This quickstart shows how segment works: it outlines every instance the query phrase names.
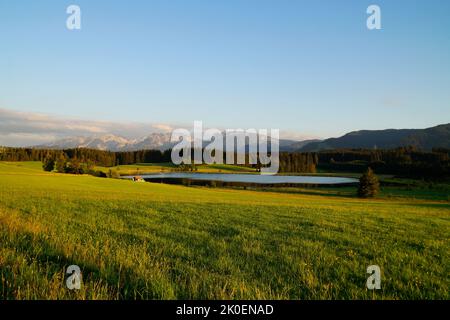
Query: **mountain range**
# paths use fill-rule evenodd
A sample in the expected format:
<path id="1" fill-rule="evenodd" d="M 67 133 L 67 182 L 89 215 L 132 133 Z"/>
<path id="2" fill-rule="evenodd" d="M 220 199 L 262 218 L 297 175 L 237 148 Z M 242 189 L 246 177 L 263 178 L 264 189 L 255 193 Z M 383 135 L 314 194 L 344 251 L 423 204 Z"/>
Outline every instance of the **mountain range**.
<path id="1" fill-rule="evenodd" d="M 145 137 L 138 139 L 128 139 L 114 134 L 88 136 L 72 137 L 61 139 L 50 143 L 33 146 L 36 148 L 61 149 L 80 148 L 88 148 L 101 150 L 118 151 L 154 150 L 166 150 L 171 148 L 176 144 L 170 142 L 171 137 L 171 133 L 153 133 Z M 294 140 L 279 139 L 280 151 L 292 151 L 311 141 L 321 141 L 319 140 L 307 140 L 303 142 Z M 205 140 L 204 147 L 208 144 Z"/>
<path id="2" fill-rule="evenodd" d="M 412 146 L 420 150 L 428 151 L 435 147 L 450 148 L 450 123 L 424 129 L 397 129 L 375 130 L 366 130 L 354 131 L 337 138 L 331 138 L 323 140 L 306 140 L 302 141 L 279 139 L 280 151 L 299 152 L 308 152 L 332 149 L 354 148 L 375 149 L 373 148 L 388 149 L 404 146 Z M 153 133 L 145 137 L 138 139 L 129 139 L 112 134 L 83 137 L 71 137 L 55 141 L 51 143 L 40 145 L 35 147 L 42 148 L 60 149 L 77 148 L 88 148 L 113 151 L 131 151 L 148 149 L 165 150 L 170 149 L 175 144 L 170 142 L 171 133 Z"/>
<path id="3" fill-rule="evenodd" d="M 298 151 L 306 152 L 311 151 L 316 151 L 332 149 L 353 148 L 375 149 L 373 148 L 388 149 L 405 146 L 412 146 L 419 150 L 429 151 L 433 148 L 450 148 L 450 123 L 424 129 L 397 129 L 375 130 L 368 130 L 354 131 L 338 138 L 332 138 L 321 141 L 309 143 L 298 149 Z"/>
<path id="4" fill-rule="evenodd" d="M 98 135 L 83 137 L 84 136 L 76 137 L 70 137 L 55 141 L 51 143 L 35 146 L 38 148 L 63 149 L 76 148 L 88 148 L 101 150 L 120 151 L 151 150 L 149 149 L 162 150 L 170 149 L 173 145 L 170 141 L 171 133 L 153 133 L 145 137 L 138 139 L 129 139 L 116 135 L 111 134 L 103 135 Z"/>

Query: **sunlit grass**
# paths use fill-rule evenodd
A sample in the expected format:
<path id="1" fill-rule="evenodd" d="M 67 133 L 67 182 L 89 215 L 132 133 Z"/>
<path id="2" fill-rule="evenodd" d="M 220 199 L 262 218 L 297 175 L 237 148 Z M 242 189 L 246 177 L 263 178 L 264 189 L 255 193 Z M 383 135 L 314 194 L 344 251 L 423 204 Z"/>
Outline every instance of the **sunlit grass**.
<path id="1" fill-rule="evenodd" d="M 44 173 L 37 163 L 0 163 L 0 299 L 302 299 L 449 299 L 449 271 L 450 207 L 447 201 L 388 199 L 362 200 L 346 195 L 267 192 L 178 186 L 49 173 Z M 79 265 L 83 271 L 82 290 L 74 292 L 65 288 L 65 268 L 73 264 Z M 366 267 L 373 263 L 382 268 L 382 290 L 374 293 L 366 289 Z"/>
<path id="2" fill-rule="evenodd" d="M 143 163 L 145 164 L 123 165 L 112 167 L 102 167 L 98 166 L 94 169 L 107 173 L 111 170 L 116 172 L 121 175 L 137 175 L 157 173 L 169 172 L 177 170 L 177 167 L 171 163 L 157 163 L 151 164 Z M 255 169 L 239 166 L 224 164 L 216 164 L 212 165 L 197 165 L 197 172 L 206 173 L 225 173 L 248 172 L 255 172 Z"/>

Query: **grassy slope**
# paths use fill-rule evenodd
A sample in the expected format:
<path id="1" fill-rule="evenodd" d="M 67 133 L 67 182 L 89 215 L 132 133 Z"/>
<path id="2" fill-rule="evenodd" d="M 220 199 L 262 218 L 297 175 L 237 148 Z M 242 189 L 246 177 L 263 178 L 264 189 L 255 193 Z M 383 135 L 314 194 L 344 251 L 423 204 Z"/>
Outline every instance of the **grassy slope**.
<path id="1" fill-rule="evenodd" d="M 429 185 L 419 183 L 418 185 L 412 187 L 403 185 L 397 186 L 382 186 L 380 192 L 377 197 L 381 199 L 391 199 L 395 201 L 404 200 L 413 203 L 417 200 L 424 200 L 448 202 L 450 201 L 450 185 L 446 184 L 434 185 L 430 187 Z M 254 190 L 284 193 L 297 193 L 315 195 L 319 195 L 331 197 L 356 197 L 356 188 L 352 186 L 340 187 L 327 187 L 323 186 L 318 188 L 282 188 L 278 187 L 272 188 L 258 188 Z"/>
<path id="2" fill-rule="evenodd" d="M 198 298 L 301 299 L 332 298 L 336 299 L 353 298 L 430 298 L 449 299 L 449 268 L 450 208 L 448 202 L 397 199 L 363 200 L 347 197 L 198 188 L 77 176 L 43 173 L 37 163 L 0 163 L 0 299 L 66 298 L 71 299 Z M 64 269 L 71 264 L 78 264 L 83 270 L 83 286 L 80 292 L 71 292 L 64 287 Z M 382 267 L 382 290 L 376 293 L 365 290 L 366 267 L 376 263 Z"/>
<path id="3" fill-rule="evenodd" d="M 171 163 L 159 163 L 155 164 L 146 163 L 142 164 L 128 165 L 123 165 L 112 167 L 96 167 L 95 169 L 107 173 L 111 170 L 115 170 L 121 175 L 136 175 L 148 173 L 150 174 L 152 173 L 167 172 L 175 170 L 175 166 Z M 213 165 L 197 165 L 197 172 L 212 173 L 216 173 L 220 172 L 225 173 L 253 172 L 255 172 L 254 169 L 238 166 L 224 164 L 222 165 L 217 164 Z"/>

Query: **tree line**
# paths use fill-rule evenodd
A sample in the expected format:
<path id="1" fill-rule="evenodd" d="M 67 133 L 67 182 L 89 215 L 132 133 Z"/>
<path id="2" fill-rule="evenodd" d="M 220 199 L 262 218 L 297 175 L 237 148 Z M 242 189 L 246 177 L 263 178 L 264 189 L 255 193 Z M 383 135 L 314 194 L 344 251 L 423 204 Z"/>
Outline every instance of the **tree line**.
<path id="1" fill-rule="evenodd" d="M 125 152 L 115 152 L 83 148 L 76 148 L 60 150 L 50 149 L 20 148 L 0 147 L 0 161 L 44 161 L 44 159 L 49 158 L 56 160 L 62 157 L 66 158 L 68 160 L 76 160 L 82 163 L 91 163 L 96 166 L 110 167 L 118 165 L 124 165 L 140 163 L 154 163 L 171 162 L 171 151 L 169 150 L 164 151 L 154 150 L 145 150 Z"/>
<path id="2" fill-rule="evenodd" d="M 353 172 L 362 173 L 369 167 L 378 174 L 393 174 L 398 176 L 420 178 L 450 178 L 450 149 L 440 148 L 433 149 L 430 153 L 418 150 L 413 147 L 400 147 L 395 149 L 378 150 L 356 149 L 348 149 L 324 151 L 318 153 L 318 169 L 325 171 L 330 171 Z"/>
<path id="3" fill-rule="evenodd" d="M 411 147 L 403 147 L 389 150 L 347 149 L 305 153 L 291 152 L 281 152 L 279 160 L 279 173 L 313 173 L 317 170 L 332 172 L 356 172 L 361 173 L 366 171 L 369 166 L 377 174 L 390 174 L 408 177 L 431 178 L 450 178 L 450 149 L 439 148 L 428 152 L 417 150 Z M 116 152 L 79 148 L 61 150 L 47 149 L 21 148 L 0 147 L 0 161 L 36 161 L 53 160 L 55 166 L 65 162 L 66 170 L 76 173 L 81 164 L 89 169 L 95 166 L 111 167 L 119 165 L 126 165 L 140 163 L 164 163 L 171 162 L 171 150 L 162 151 L 156 150 L 145 150 L 121 152 Z M 245 166 L 260 168 L 262 164 L 250 165 L 247 160 Z"/>
<path id="4" fill-rule="evenodd" d="M 171 150 L 160 151 L 158 150 L 145 150 L 121 152 L 113 152 L 93 149 L 79 148 L 59 150 L 50 149 L 16 148 L 4 147 L 0 149 L 0 161 L 36 161 L 53 160 L 55 165 L 64 161 L 78 163 L 86 164 L 90 166 L 97 166 L 110 167 L 120 165 L 126 165 L 140 163 L 164 163 L 171 162 Z M 315 172 L 318 161 L 317 154 L 311 153 L 280 153 L 280 172 Z M 261 164 L 250 165 L 247 156 L 245 166 L 261 167 Z M 225 164 L 225 153 L 223 161 Z M 194 152 L 192 150 L 192 158 Z"/>

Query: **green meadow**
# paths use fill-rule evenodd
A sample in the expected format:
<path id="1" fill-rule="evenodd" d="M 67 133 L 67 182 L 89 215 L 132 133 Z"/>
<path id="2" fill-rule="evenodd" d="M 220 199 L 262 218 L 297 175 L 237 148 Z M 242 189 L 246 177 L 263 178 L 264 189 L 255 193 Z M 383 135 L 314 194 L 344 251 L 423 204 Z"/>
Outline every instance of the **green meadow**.
<path id="1" fill-rule="evenodd" d="M 124 176 L 129 175 L 134 175 L 158 173 L 176 171 L 176 166 L 171 163 L 159 163 L 155 164 L 149 163 L 141 163 L 143 164 L 127 165 L 123 165 L 111 167 L 104 167 L 98 166 L 94 169 L 107 173 L 111 170 L 116 172 L 120 175 Z M 244 172 L 251 173 L 256 173 L 255 169 L 248 168 L 240 166 L 215 164 L 213 165 L 206 165 L 202 164 L 196 166 L 197 172 L 202 173 L 240 173 Z"/>
<path id="2" fill-rule="evenodd" d="M 168 185 L 44 172 L 40 163 L 34 162 L 0 163 L 0 300 L 7 299 L 450 299 L 450 204 L 446 187 L 419 189 L 407 182 L 408 188 L 390 187 L 383 189 L 380 198 L 365 200 L 356 198 L 354 188 L 330 189 L 249 190 Z M 66 268 L 71 265 L 80 265 L 83 277 L 81 290 L 70 291 L 65 286 Z M 382 271 L 381 290 L 371 291 L 366 288 L 366 270 L 369 265 L 379 265 Z M 151 169 L 157 171 L 170 170 L 170 166 L 140 166 L 138 171 Z M 119 168 L 120 173 L 136 171 L 136 165 Z M 219 171 L 234 170 L 225 167 L 201 169 Z"/>

